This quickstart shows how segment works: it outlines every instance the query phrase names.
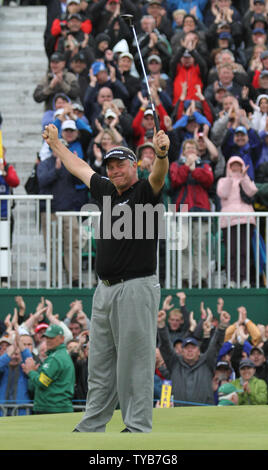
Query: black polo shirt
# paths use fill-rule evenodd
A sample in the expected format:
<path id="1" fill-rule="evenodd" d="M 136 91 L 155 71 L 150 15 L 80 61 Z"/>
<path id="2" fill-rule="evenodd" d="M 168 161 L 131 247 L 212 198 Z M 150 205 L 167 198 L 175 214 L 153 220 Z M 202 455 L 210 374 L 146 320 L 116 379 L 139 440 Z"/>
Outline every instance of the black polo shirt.
<path id="1" fill-rule="evenodd" d="M 154 274 L 156 272 L 157 262 L 158 218 L 157 204 L 162 202 L 161 192 L 155 197 L 152 188 L 147 179 L 140 179 L 121 195 L 119 195 L 115 187 L 108 178 L 102 177 L 95 173 L 91 178 L 90 187 L 91 194 L 98 203 L 101 211 L 99 238 L 96 241 L 97 248 L 96 261 L 96 270 L 100 279 L 107 279 L 112 280 L 125 277 L 130 278 L 140 277 Z M 151 210 L 151 216 L 147 217 L 145 212 L 141 211 L 141 207 L 147 205 L 149 213 Z M 137 205 L 139 205 L 139 211 L 137 211 Z"/>

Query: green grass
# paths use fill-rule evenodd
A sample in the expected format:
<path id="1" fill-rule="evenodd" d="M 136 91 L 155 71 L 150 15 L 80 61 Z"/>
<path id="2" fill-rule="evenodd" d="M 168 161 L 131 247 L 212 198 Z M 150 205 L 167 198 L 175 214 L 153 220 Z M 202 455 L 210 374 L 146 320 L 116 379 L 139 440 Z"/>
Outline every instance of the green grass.
<path id="1" fill-rule="evenodd" d="M 268 450 L 268 406 L 241 406 L 239 407 L 190 407 L 170 409 L 154 409 L 153 432 L 146 434 L 138 434 L 120 433 L 124 426 L 122 422 L 120 411 L 115 412 L 112 421 L 108 423 L 106 433 L 72 433 L 73 429 L 81 418 L 82 413 L 25 416 L 0 418 L 0 450 L 7 450 L 145 450 Z"/>

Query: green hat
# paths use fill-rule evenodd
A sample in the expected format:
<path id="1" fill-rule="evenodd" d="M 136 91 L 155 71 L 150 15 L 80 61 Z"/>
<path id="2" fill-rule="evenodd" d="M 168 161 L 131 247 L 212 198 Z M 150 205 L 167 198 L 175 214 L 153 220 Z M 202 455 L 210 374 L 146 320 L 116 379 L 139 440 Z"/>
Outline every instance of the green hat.
<path id="1" fill-rule="evenodd" d="M 232 383 L 226 383 L 222 385 L 221 385 L 218 390 L 218 395 L 219 399 L 220 399 L 226 396 L 236 392 L 236 393 L 240 393 L 241 391 L 242 390 L 238 390 Z"/>
<path id="2" fill-rule="evenodd" d="M 64 335 L 64 331 L 62 327 L 56 324 L 51 324 L 46 330 L 44 334 L 44 336 L 51 338 L 54 338 L 59 335 Z"/>

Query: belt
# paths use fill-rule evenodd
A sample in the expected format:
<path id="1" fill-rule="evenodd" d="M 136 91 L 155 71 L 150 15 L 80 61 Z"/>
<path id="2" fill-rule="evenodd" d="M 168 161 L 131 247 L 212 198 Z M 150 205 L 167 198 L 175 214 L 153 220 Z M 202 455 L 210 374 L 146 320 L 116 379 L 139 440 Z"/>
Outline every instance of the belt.
<path id="1" fill-rule="evenodd" d="M 129 280 L 134 279 L 141 277 L 145 277 L 153 275 L 151 274 L 145 274 L 141 275 L 137 275 L 132 277 L 127 277 L 110 280 L 106 279 L 106 280 L 101 279 L 101 280 L 105 286 L 109 287 L 114 285 L 117 284 L 122 283 Z"/>
<path id="2" fill-rule="evenodd" d="M 128 279 L 126 279 L 120 278 L 122 279 L 106 280 L 102 280 L 103 284 L 108 287 L 109 287 L 116 284 L 124 282 L 124 281 Z"/>

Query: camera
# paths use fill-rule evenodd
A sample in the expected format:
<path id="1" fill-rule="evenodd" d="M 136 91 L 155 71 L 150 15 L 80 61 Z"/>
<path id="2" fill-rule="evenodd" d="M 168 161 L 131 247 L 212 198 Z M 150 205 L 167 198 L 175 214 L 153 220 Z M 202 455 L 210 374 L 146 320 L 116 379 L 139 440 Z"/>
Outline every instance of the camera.
<path id="1" fill-rule="evenodd" d="M 60 24 L 61 29 L 63 30 L 67 30 L 67 24 L 65 22 L 61 21 Z"/>

